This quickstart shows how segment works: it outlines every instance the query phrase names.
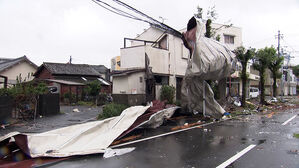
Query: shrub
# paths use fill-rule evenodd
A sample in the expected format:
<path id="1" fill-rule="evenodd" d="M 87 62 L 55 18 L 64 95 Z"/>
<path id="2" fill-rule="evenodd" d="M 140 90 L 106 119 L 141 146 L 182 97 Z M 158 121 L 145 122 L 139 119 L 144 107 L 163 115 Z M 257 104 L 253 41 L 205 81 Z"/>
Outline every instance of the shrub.
<path id="1" fill-rule="evenodd" d="M 67 92 L 65 93 L 64 93 L 63 97 L 69 99 L 73 99 L 71 100 L 75 99 L 76 95 L 71 92 Z"/>
<path id="2" fill-rule="evenodd" d="M 168 104 L 173 104 L 173 102 L 175 95 L 175 88 L 172 86 L 167 85 L 163 85 L 161 89 L 161 93 L 160 97 L 162 101 L 166 100 Z"/>
<path id="3" fill-rule="evenodd" d="M 108 104 L 103 107 L 103 110 L 102 115 L 101 113 L 98 117 L 98 119 L 103 119 L 112 117 L 117 116 L 119 116 L 123 110 L 125 110 L 128 106 L 122 104 L 110 103 L 112 104 Z"/>
<path id="4" fill-rule="evenodd" d="M 93 102 L 85 101 L 78 101 L 77 104 L 83 106 L 92 106 L 95 104 Z"/>
<path id="5" fill-rule="evenodd" d="M 99 81 L 95 80 L 90 82 L 89 82 L 85 88 L 85 92 L 89 95 L 92 96 L 94 96 L 94 97 L 98 95 L 101 90 L 101 86 Z"/>
<path id="6" fill-rule="evenodd" d="M 13 92 L 12 94 L 12 89 L 2 88 L 0 88 L 0 96 L 12 96 Z"/>
<path id="7" fill-rule="evenodd" d="M 87 95 L 92 97 L 94 99 L 96 106 L 97 104 L 98 97 L 100 90 L 101 92 L 101 85 L 99 81 L 97 80 L 93 80 L 95 81 L 92 81 L 86 84 L 88 85 L 84 88 L 84 92 L 88 94 Z"/>

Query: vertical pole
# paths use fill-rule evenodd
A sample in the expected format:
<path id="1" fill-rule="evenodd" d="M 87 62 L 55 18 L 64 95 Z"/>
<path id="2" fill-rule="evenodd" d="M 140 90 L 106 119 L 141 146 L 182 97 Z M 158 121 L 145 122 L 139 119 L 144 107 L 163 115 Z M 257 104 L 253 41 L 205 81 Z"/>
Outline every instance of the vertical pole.
<path id="1" fill-rule="evenodd" d="M 6 90 L 7 86 L 8 78 L 4 76 L 3 75 L 4 79 L 4 87 Z"/>
<path id="2" fill-rule="evenodd" d="M 69 104 L 71 104 L 72 98 L 72 91 L 71 87 L 73 86 L 69 85 Z"/>
<path id="3" fill-rule="evenodd" d="M 205 118 L 206 114 L 205 116 L 206 112 L 205 101 L 206 96 L 205 93 L 205 82 L 203 79 L 203 115 Z"/>
<path id="4" fill-rule="evenodd" d="M 232 84 L 232 79 L 230 75 L 229 77 L 229 84 L 228 95 L 231 96 L 231 92 Z"/>
<path id="5" fill-rule="evenodd" d="M 79 88 L 78 87 L 80 86 L 76 86 L 76 104 L 78 101 Z"/>
<path id="6" fill-rule="evenodd" d="M 277 50 L 278 54 L 278 58 L 279 57 L 281 56 L 280 49 L 280 41 L 281 35 L 279 29 L 278 32 L 278 36 L 277 34 L 278 44 Z M 281 77 L 281 99 L 283 99 L 284 89 L 284 79 L 285 78 Z M 283 67 L 282 65 L 281 70 L 282 76 L 283 74 Z"/>

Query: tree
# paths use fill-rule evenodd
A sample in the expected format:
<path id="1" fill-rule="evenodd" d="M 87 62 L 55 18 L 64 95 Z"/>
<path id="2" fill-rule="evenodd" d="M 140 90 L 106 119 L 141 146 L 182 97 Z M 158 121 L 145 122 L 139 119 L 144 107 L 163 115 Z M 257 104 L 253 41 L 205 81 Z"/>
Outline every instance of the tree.
<path id="1" fill-rule="evenodd" d="M 172 86 L 167 85 L 163 85 L 161 89 L 160 97 L 162 101 L 166 100 L 168 104 L 173 104 L 173 102 L 175 95 L 175 88 Z"/>
<path id="2" fill-rule="evenodd" d="M 261 104 L 265 104 L 265 72 L 269 65 L 271 61 L 272 52 L 273 52 L 271 48 L 266 47 L 263 49 L 259 49 L 256 54 L 253 60 L 254 60 L 253 66 L 254 68 L 255 69 L 259 71 L 260 79 L 260 92 L 261 90 L 260 102 Z"/>
<path id="3" fill-rule="evenodd" d="M 294 75 L 298 77 L 299 75 L 299 65 L 297 65 L 293 67 L 292 66 L 293 74 L 296 74 Z"/>
<path id="4" fill-rule="evenodd" d="M 211 26 L 212 20 L 210 19 L 209 18 L 206 22 L 206 30 L 205 37 L 210 38 L 212 37 L 212 30 Z"/>
<path id="5" fill-rule="evenodd" d="M 246 105 L 246 100 L 247 86 L 246 88 L 248 78 L 247 71 L 246 73 L 247 65 L 248 61 L 253 58 L 255 51 L 255 49 L 248 49 L 246 52 L 246 49 L 242 46 L 240 46 L 234 51 L 239 62 L 241 63 L 242 67 L 241 73 L 242 87 L 242 96 L 241 103 L 242 107 L 245 107 Z"/>
<path id="6" fill-rule="evenodd" d="M 198 5 L 197 7 L 197 13 L 194 14 L 194 17 L 200 19 L 204 18 L 203 17 L 203 8 L 200 8 Z"/>
<path id="7" fill-rule="evenodd" d="M 212 38 L 215 34 L 216 33 L 214 29 L 211 27 L 212 21 L 217 19 L 217 15 L 216 11 L 215 6 L 211 7 L 207 10 L 206 17 L 208 19 L 204 19 L 203 16 L 203 8 L 202 8 L 198 6 L 197 7 L 197 13 L 194 14 L 194 17 L 202 20 L 206 20 L 206 22 L 205 27 L 206 25 L 206 30 L 205 37 L 210 38 Z M 218 39 L 220 40 L 219 37 Z"/>
<path id="8" fill-rule="evenodd" d="M 283 57 L 279 57 L 276 53 L 276 49 L 274 47 L 270 47 L 269 49 L 269 53 L 271 57 L 269 58 L 271 58 L 270 63 L 268 67 L 270 70 L 272 74 L 273 78 L 273 96 L 276 97 L 277 95 L 277 78 L 281 78 L 282 75 L 280 71 L 279 73 L 279 70 L 281 67 L 283 63 L 284 58 Z"/>
<path id="9" fill-rule="evenodd" d="M 97 106 L 97 101 L 99 93 L 101 90 L 101 86 L 99 81 L 98 80 L 94 80 L 94 81 L 87 83 L 87 88 L 86 86 L 85 90 L 88 94 L 89 95 L 93 97 L 94 99 L 95 97 L 95 102 Z"/>

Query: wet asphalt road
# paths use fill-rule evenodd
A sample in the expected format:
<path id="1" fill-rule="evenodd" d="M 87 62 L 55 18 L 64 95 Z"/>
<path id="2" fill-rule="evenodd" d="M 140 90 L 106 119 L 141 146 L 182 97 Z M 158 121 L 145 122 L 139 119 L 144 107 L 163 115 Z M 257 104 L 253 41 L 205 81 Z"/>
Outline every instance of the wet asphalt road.
<path id="1" fill-rule="evenodd" d="M 119 168 L 117 167 L 140 168 L 165 167 L 174 168 L 178 167 L 193 168 L 203 167 L 205 168 L 216 167 L 247 147 L 252 144 L 257 145 L 227 167 L 240 168 L 299 168 L 299 139 L 293 138 L 293 133 L 299 133 L 299 108 L 297 110 L 273 114 L 275 115 L 253 115 L 243 116 L 239 119 L 230 120 L 214 124 L 200 128 L 196 128 L 181 132 L 121 147 L 137 147 L 134 151 L 130 153 L 106 159 L 104 159 L 102 154 L 92 155 L 73 158 L 68 160 L 51 165 L 47 165 L 47 167 L 72 167 L 70 168 L 92 167 Z M 172 126 L 170 123 L 155 130 L 146 130 L 145 136 L 157 135 L 169 131 Z M 298 116 L 285 125 L 281 124 L 296 115 Z M 185 121 L 181 121 L 182 125 Z"/>
<path id="2" fill-rule="evenodd" d="M 60 106 L 60 114 L 55 115 L 51 116 L 41 117 L 37 117 L 36 121 L 21 121 L 17 123 L 10 126 L 5 127 L 5 129 L 0 129 L 0 136 L 2 136 L 6 134 L 11 132 L 16 131 L 24 133 L 38 133 L 47 131 L 55 129 L 72 125 L 77 124 L 84 123 L 90 121 L 96 120 L 97 116 L 101 113 L 102 113 L 102 108 L 101 106 L 97 107 L 79 106 Z M 78 112 L 73 112 L 73 109 L 78 109 Z"/>

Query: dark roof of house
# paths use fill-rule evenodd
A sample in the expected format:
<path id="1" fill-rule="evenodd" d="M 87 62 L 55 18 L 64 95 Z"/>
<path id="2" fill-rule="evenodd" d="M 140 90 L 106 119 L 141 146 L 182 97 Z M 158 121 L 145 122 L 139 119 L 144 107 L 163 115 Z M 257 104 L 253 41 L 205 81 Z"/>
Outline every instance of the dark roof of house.
<path id="1" fill-rule="evenodd" d="M 55 63 L 49 63 L 45 62 L 47 63 L 43 63 L 38 69 L 34 75 L 35 76 L 44 68 L 45 68 L 51 73 L 54 75 L 73 75 L 90 76 L 99 76 L 102 74 L 94 67 L 98 67 L 94 65 L 82 64 L 73 64 Z"/>
<path id="2" fill-rule="evenodd" d="M 0 58 L 0 63 L 6 62 L 13 59 L 9 58 Z"/>
<path id="3" fill-rule="evenodd" d="M 108 68 L 103 65 L 89 65 L 96 70 L 98 72 L 102 74 L 105 74 L 108 70 Z"/>
<path id="4" fill-rule="evenodd" d="M 10 68 L 17 64 L 22 62 L 25 61 L 32 65 L 32 66 L 36 68 L 39 67 L 32 62 L 25 56 L 22 57 L 16 58 L 16 59 L 0 58 L 0 72 L 1 72 Z"/>

